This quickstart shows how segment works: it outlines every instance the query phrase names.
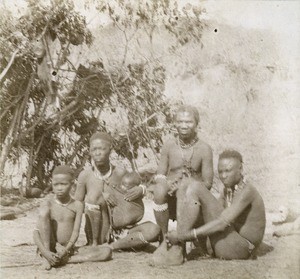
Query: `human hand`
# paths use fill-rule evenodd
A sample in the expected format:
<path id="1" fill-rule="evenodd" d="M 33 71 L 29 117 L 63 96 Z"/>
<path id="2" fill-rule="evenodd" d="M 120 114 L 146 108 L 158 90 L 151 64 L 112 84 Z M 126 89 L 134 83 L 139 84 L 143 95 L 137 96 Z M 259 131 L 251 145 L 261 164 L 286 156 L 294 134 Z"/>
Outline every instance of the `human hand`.
<path id="1" fill-rule="evenodd" d="M 117 201 L 115 197 L 113 197 L 115 196 L 109 193 L 105 192 L 103 194 L 104 199 L 108 204 L 109 205 L 112 207 L 116 206 L 117 205 Z"/>
<path id="2" fill-rule="evenodd" d="M 57 253 L 56 254 L 57 256 L 60 260 L 63 259 L 66 255 L 67 257 L 68 251 L 66 248 L 67 247 L 61 247 Z"/>
<path id="3" fill-rule="evenodd" d="M 172 183 L 169 185 L 169 189 L 170 189 L 168 192 L 168 193 L 171 197 L 175 192 L 176 194 L 176 192 L 178 189 L 178 183 L 176 182 L 177 183 Z"/>
<path id="4" fill-rule="evenodd" d="M 124 195 L 124 199 L 129 202 L 134 200 L 143 196 L 143 188 L 138 186 L 136 186 L 130 189 L 126 191 L 128 192 Z"/>
<path id="5" fill-rule="evenodd" d="M 172 232 L 168 232 L 166 235 L 166 242 L 169 244 L 175 245 L 179 243 L 180 242 L 178 238 L 177 231 L 170 231 Z"/>
<path id="6" fill-rule="evenodd" d="M 60 259 L 58 255 L 50 251 L 46 251 L 48 252 L 45 252 L 43 256 L 44 256 L 45 259 L 49 262 L 51 266 L 54 266 L 59 263 Z"/>

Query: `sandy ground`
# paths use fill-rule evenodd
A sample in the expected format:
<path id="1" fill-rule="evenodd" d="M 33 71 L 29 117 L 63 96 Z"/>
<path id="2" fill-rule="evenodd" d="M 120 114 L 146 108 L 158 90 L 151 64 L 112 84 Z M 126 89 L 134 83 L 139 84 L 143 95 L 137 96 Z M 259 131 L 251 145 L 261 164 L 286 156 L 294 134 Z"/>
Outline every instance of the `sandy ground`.
<path id="1" fill-rule="evenodd" d="M 24 216 L 12 221 L 1 221 L 1 278 L 74 278 L 157 278 L 269 278 L 299 278 L 300 270 L 300 235 L 296 235 L 278 238 L 271 237 L 272 228 L 268 228 L 262 245 L 258 252 L 258 256 L 256 260 L 241 261 L 224 261 L 216 259 L 202 259 L 185 262 L 182 266 L 170 267 L 154 267 L 150 265 L 151 257 L 151 252 L 115 252 L 112 260 L 108 262 L 76 264 L 72 264 L 59 268 L 48 271 L 44 271 L 40 265 L 40 259 L 35 254 L 36 249 L 33 244 L 32 233 L 36 221 L 38 209 L 36 208 L 28 212 Z M 150 200 L 145 200 L 146 210 L 145 219 L 153 219 L 151 204 Z M 83 245 L 85 241 L 82 228 L 78 243 L 79 245 Z"/>

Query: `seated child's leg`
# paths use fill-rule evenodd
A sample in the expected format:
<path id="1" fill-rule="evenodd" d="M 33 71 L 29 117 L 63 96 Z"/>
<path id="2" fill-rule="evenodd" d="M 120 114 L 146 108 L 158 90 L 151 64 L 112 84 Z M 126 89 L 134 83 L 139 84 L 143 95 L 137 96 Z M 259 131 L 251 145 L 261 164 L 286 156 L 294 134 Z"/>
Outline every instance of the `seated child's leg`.
<path id="1" fill-rule="evenodd" d="M 100 226 L 101 226 L 100 230 L 99 240 L 99 244 L 102 244 L 108 242 L 109 238 L 110 227 L 110 223 L 109 219 L 108 210 L 106 206 L 103 206 L 102 211 L 102 222 Z"/>
<path id="2" fill-rule="evenodd" d="M 86 203 L 85 205 L 86 207 L 85 213 L 86 215 L 86 219 L 89 220 L 86 224 L 87 225 L 89 224 L 90 226 L 92 238 L 92 242 L 91 245 L 93 246 L 97 246 L 99 243 L 100 230 L 102 215 L 99 205 L 95 205 Z M 90 235 L 88 236 L 87 234 L 88 243 L 91 244 L 89 243 L 90 239 Z M 86 232 L 89 231 L 89 228 L 86 228 Z"/>
<path id="3" fill-rule="evenodd" d="M 87 243 L 86 245 L 90 246 L 91 245 L 92 245 L 93 238 L 92 236 L 92 232 L 91 221 L 88 214 L 86 212 L 85 215 L 85 225 L 84 229 L 86 237 Z"/>
<path id="4" fill-rule="evenodd" d="M 37 252 L 42 258 L 42 265 L 43 269 L 50 270 L 52 266 L 55 266 L 59 264 L 59 260 L 57 256 L 56 255 L 56 250 L 55 248 L 56 244 L 52 232 L 50 235 L 50 240 L 49 242 L 48 240 L 46 245 L 42 240 L 42 238 L 39 230 L 37 229 L 35 230 L 34 231 L 34 241 L 38 247 Z"/>
<path id="5" fill-rule="evenodd" d="M 107 261 L 111 259 L 112 259 L 112 249 L 108 246 L 106 246 L 102 245 L 104 246 L 86 247 L 79 248 L 77 253 L 71 256 L 71 257 L 68 262 L 69 263 L 75 263 L 90 262 Z"/>
<path id="6" fill-rule="evenodd" d="M 123 238 L 122 238 L 111 244 L 111 247 L 115 250 L 124 249 L 135 248 L 139 248 L 144 246 L 151 242 L 157 241 L 160 234 L 160 230 L 159 226 L 151 222 L 145 222 L 147 223 L 140 224 L 129 230 L 128 234 Z"/>
<path id="7" fill-rule="evenodd" d="M 138 225 L 137 225 L 131 229 L 130 228 L 129 234 L 136 232 L 140 232 L 143 236 L 144 240 L 149 243 L 152 242 L 158 241 L 161 231 L 160 227 L 152 222 L 149 221 Z"/>

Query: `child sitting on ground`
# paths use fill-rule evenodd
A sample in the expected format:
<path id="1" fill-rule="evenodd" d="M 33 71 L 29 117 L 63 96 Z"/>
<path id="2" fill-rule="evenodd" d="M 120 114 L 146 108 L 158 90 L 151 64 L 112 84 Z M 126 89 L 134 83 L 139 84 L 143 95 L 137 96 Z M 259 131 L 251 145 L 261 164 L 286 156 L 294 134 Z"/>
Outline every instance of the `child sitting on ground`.
<path id="1" fill-rule="evenodd" d="M 84 207 L 82 202 L 74 200 L 70 195 L 70 191 L 73 185 L 74 175 L 72 170 L 69 166 L 64 165 L 55 167 L 52 176 L 52 185 L 55 196 L 41 205 L 41 207 L 36 229 L 34 231 L 34 241 L 44 261 L 44 266 L 47 271 L 53 266 L 57 266 L 62 265 L 68 262 L 75 263 L 90 261 L 103 261 L 111 259 L 112 251 L 107 247 L 87 247 L 75 248 L 74 245 L 78 238 L 79 234 L 82 216 Z"/>

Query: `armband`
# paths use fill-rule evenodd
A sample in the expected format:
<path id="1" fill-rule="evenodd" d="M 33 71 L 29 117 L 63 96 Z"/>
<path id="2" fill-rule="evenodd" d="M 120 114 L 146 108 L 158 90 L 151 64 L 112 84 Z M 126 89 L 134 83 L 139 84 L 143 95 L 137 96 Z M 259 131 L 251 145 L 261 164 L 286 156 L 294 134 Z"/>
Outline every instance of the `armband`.
<path id="1" fill-rule="evenodd" d="M 141 187 L 143 191 L 143 195 L 147 194 L 146 193 L 146 186 L 141 184 L 138 186 Z"/>
<path id="2" fill-rule="evenodd" d="M 156 183 L 158 179 L 162 179 L 167 180 L 167 177 L 166 176 L 161 174 L 158 174 L 154 176 L 154 179 Z"/>

